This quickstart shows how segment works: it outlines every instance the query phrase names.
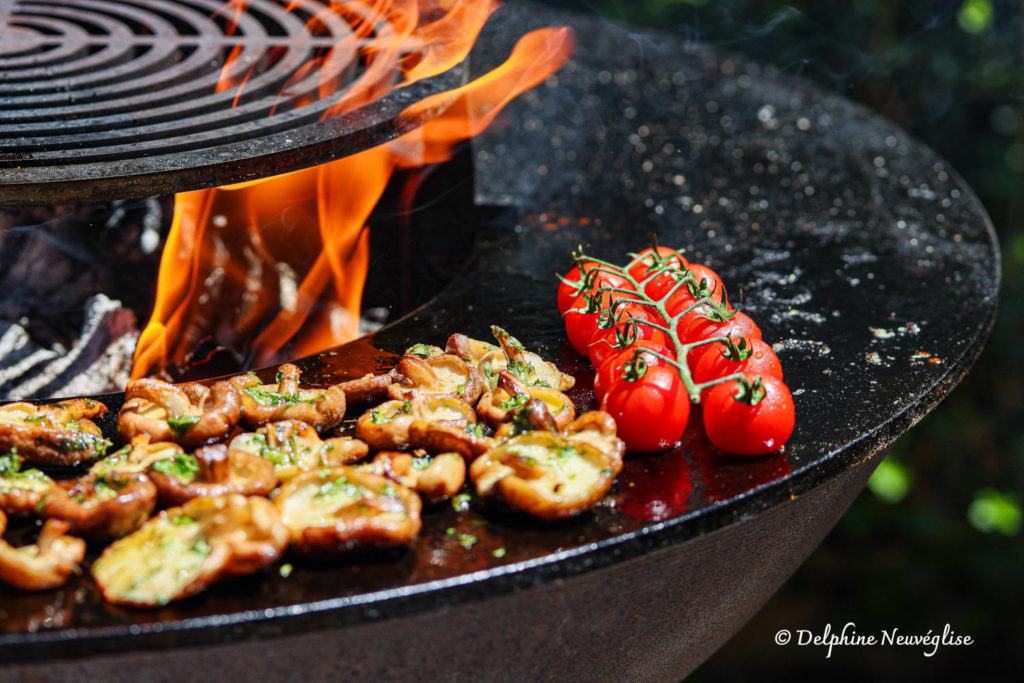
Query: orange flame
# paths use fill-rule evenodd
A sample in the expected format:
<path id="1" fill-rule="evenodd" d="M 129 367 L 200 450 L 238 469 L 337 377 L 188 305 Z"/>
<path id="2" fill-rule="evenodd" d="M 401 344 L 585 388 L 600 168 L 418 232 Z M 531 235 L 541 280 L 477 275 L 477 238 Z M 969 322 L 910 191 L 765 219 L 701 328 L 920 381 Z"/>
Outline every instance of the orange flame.
<path id="1" fill-rule="evenodd" d="M 280 359 L 282 348 L 292 357 L 319 351 L 353 339 L 358 333 L 359 308 L 369 260 L 368 218 L 396 168 L 412 168 L 449 159 L 454 146 L 483 131 L 510 100 L 541 82 L 563 65 L 573 50 L 572 34 L 565 28 L 537 30 L 521 38 L 506 63 L 461 88 L 427 98 L 402 113 L 426 122 L 394 141 L 321 166 L 261 180 L 177 195 L 173 223 L 162 255 L 153 314 L 142 332 L 135 353 L 132 376 L 137 378 L 186 359 L 206 337 L 246 350 L 245 364 L 258 367 Z M 328 115 L 350 110 L 387 91 L 441 73 L 463 60 L 496 4 L 493 0 L 381 0 L 371 7 L 364 2 L 334 2 L 331 7 L 352 25 L 351 44 L 335 46 L 323 59 L 350 58 L 358 51 L 366 62 L 365 72 L 339 98 Z M 220 90 L 246 85 L 229 63 L 225 64 Z M 247 4 L 244 0 L 232 0 L 234 10 Z"/>

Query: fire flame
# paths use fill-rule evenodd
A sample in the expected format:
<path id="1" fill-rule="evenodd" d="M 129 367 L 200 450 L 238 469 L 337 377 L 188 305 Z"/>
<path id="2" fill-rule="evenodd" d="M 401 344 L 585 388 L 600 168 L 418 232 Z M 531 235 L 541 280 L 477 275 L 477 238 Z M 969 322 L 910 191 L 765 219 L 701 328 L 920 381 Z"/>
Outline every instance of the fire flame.
<path id="1" fill-rule="evenodd" d="M 177 195 L 173 223 L 162 254 L 153 313 L 139 339 L 131 376 L 143 376 L 183 361 L 206 339 L 214 339 L 245 353 L 246 366 L 260 366 L 279 360 L 283 348 L 291 358 L 329 348 L 357 337 L 360 304 L 369 261 L 368 219 L 394 171 L 448 160 L 455 145 L 482 132 L 509 101 L 540 83 L 564 64 L 573 50 L 573 38 L 568 28 L 547 28 L 523 35 L 504 64 L 461 88 L 424 99 L 401 114 L 427 121 L 398 139 L 324 165 L 266 179 Z M 336 17 L 318 17 L 310 21 L 347 20 L 353 33 L 319 60 L 363 59 L 366 68 L 325 114 L 331 117 L 376 99 L 390 88 L 401 87 L 446 71 L 464 59 L 497 4 L 494 0 L 367 0 L 331 3 Z M 240 73 L 233 51 L 224 65 L 219 91 L 236 89 L 236 103 L 253 69 Z M 233 0 L 221 11 L 235 22 L 248 0 Z M 320 96 L 330 96 L 337 83 L 320 83 Z M 323 62 L 305 65 L 295 77 L 304 78 Z"/>

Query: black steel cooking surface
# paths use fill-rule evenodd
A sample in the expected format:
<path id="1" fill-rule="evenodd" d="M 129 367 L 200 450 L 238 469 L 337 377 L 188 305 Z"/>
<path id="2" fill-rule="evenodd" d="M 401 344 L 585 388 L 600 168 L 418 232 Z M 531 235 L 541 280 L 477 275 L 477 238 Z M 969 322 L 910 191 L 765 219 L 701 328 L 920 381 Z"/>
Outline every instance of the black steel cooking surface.
<path id="1" fill-rule="evenodd" d="M 648 557 L 667 566 L 696 543 L 801 501 L 871 460 L 945 396 L 967 371 L 981 349 L 995 314 L 999 272 L 995 235 L 975 195 L 939 157 L 887 122 L 835 95 L 739 58 L 662 35 L 642 35 L 595 20 L 516 3 L 495 14 L 472 55 L 474 72 L 481 73 L 508 54 L 514 39 L 534 27 L 570 22 L 578 33 L 578 52 L 557 76 L 511 105 L 498 126 L 475 142 L 477 196 L 482 203 L 516 205 L 522 213 L 515 226 L 481 229 L 470 263 L 449 287 L 423 309 L 369 337 L 298 363 L 324 383 L 387 367 L 412 342 L 440 343 L 455 330 L 485 338 L 489 324 L 499 323 L 580 379 L 572 395 L 582 410 L 593 406 L 588 363 L 568 346 L 554 301 L 555 273 L 567 270 L 571 248 L 583 242 L 596 257 L 617 258 L 647 245 L 649 232 L 723 274 L 732 300 L 751 313 L 778 351 L 796 402 L 797 428 L 784 454 L 761 458 L 733 459 L 714 452 L 696 423 L 673 452 L 631 457 L 612 494 L 596 510 L 569 522 L 543 525 L 474 505 L 460 512 L 447 505 L 425 510 L 422 536 L 407 551 L 316 563 L 296 561 L 288 577 L 276 570 L 217 586 L 201 596 L 151 612 L 104 605 L 86 577 L 53 592 L 29 596 L 0 588 L 3 610 L 0 660 L 15 662 L 137 651 L 142 661 L 163 647 L 249 641 L 270 652 L 282 636 L 346 628 L 355 636 L 381 621 L 407 641 L 336 656 L 378 676 L 408 670 L 401 646 L 420 653 L 446 645 L 439 634 L 402 630 L 405 615 L 441 614 L 508 596 L 538 616 L 559 609 L 558 597 L 618 567 L 635 567 Z M 472 636 L 496 648 L 531 654 L 519 664 L 539 675 L 572 666 L 597 676 L 634 675 L 644 623 L 578 623 L 559 613 L 549 619 L 581 632 L 601 670 L 567 657 L 561 642 L 482 609 L 484 616 Z M 690 635 L 711 632 L 720 615 L 687 611 L 688 602 L 670 622 Z M 464 647 L 433 672 L 469 665 L 478 649 Z M 659 581 L 670 594 L 676 581 L 648 563 L 638 582 Z M 750 582 L 787 559 L 767 554 L 749 570 Z M 589 599 L 630 611 L 628 590 Z M 75 658 L 52 675 L 72 679 L 89 661 Z M 269 654 L 263 676 L 286 675 Z M 743 591 L 731 583 L 710 592 L 728 597 Z M 564 590 L 537 600 L 538 591 L 554 582 Z M 469 549 L 460 544 L 461 533 L 476 537 Z M 779 544 L 795 526 L 775 530 Z M 652 634 L 647 644 L 665 642 L 664 634 Z M 288 666 L 318 667 L 292 658 Z M 116 410 L 121 396 L 103 398 Z M 814 506 L 801 517 L 823 514 Z"/>
<path id="2" fill-rule="evenodd" d="M 0 206 L 81 202 L 138 197 L 223 185 L 316 165 L 383 142 L 414 127 L 418 121 L 397 115 L 423 97 L 462 85 L 463 66 L 402 89 L 346 113 L 334 115 L 329 111 L 365 73 L 365 59 L 359 52 L 370 40 L 385 38 L 396 31 L 362 2 L 345 3 L 347 11 L 374 29 L 369 35 L 355 34 L 352 25 L 325 0 L 247 0 L 243 5 L 216 0 L 166 0 L 138 3 L 107 0 L 3 0 L 0 4 Z M 409 40 L 406 57 L 411 58 L 420 46 Z"/>

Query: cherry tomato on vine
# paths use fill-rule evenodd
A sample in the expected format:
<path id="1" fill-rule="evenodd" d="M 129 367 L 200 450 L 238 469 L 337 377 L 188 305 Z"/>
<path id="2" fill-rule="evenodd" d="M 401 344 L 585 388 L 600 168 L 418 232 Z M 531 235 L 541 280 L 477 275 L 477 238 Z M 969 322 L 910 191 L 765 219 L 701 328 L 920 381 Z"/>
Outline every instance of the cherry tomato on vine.
<path id="1" fill-rule="evenodd" d="M 716 302 L 720 301 L 723 297 L 728 301 L 725 288 L 722 279 L 711 269 L 701 264 L 689 264 L 688 269 L 693 277 L 693 281 L 677 291 L 666 303 L 666 310 L 670 316 L 675 316 L 691 305 L 699 298 L 709 297 Z"/>
<path id="2" fill-rule="evenodd" d="M 644 293 L 653 300 L 658 301 L 672 288 L 689 265 L 686 259 L 675 250 L 662 246 L 656 248 L 648 248 L 638 253 L 638 256 L 629 264 L 628 273 L 639 282 L 645 279 L 654 270 L 662 271 L 644 286 Z"/>
<path id="3" fill-rule="evenodd" d="M 599 322 L 590 346 L 589 355 L 595 368 L 600 366 L 606 358 L 622 349 L 618 345 L 619 338 L 628 345 L 643 340 L 650 340 L 666 347 L 670 344 L 668 335 L 663 331 L 645 323 L 653 321 L 663 325 L 655 312 L 649 308 L 637 305 L 627 304 L 620 309 L 617 317 L 618 323 L 612 327 L 604 328 L 600 326 L 607 323 L 603 320 Z"/>
<path id="4" fill-rule="evenodd" d="M 725 343 L 717 342 L 709 346 L 707 351 L 701 356 L 692 370 L 692 376 L 695 383 L 700 384 L 736 373 L 748 373 L 756 375 L 776 377 L 781 380 L 783 376 L 780 360 L 770 345 L 760 339 L 744 339 L 745 349 L 739 346 L 741 340 L 734 340 L 738 351 L 747 356 L 743 361 L 727 356 L 727 347 Z M 707 395 L 713 387 L 708 387 L 702 391 L 702 401 Z"/>
<path id="5" fill-rule="evenodd" d="M 638 350 L 648 349 L 670 358 L 675 358 L 673 351 L 666 346 L 651 340 L 641 340 L 627 348 L 617 350 L 610 355 L 601 363 L 595 366 L 594 392 L 597 399 L 602 399 L 610 386 L 622 379 L 625 364 L 634 358 Z M 648 368 L 661 365 L 667 365 L 667 362 L 656 356 L 649 354 L 641 354 Z"/>
<path id="6" fill-rule="evenodd" d="M 771 453 L 779 450 L 791 436 L 795 423 L 795 411 L 792 396 L 787 386 L 779 379 L 769 376 L 758 377 L 745 372 L 746 386 L 736 380 L 731 380 L 715 386 L 708 392 L 703 409 L 703 420 L 707 436 L 715 447 L 725 452 L 738 455 L 757 455 Z"/>
<path id="7" fill-rule="evenodd" d="M 591 292 L 602 287 L 612 287 L 632 290 L 632 286 L 624 276 L 601 270 L 592 275 L 593 279 L 590 287 L 581 292 L 580 289 L 581 285 L 573 285 L 568 283 L 581 281 L 584 276 L 577 265 L 565 277 L 566 281 L 561 282 L 558 289 L 557 300 L 560 313 L 565 316 L 567 311 L 571 308 L 577 307 L 577 299 L 584 293 Z M 604 267 L 591 262 L 583 263 L 583 272 L 589 275 L 595 268 Z M 622 295 L 605 292 L 602 296 L 602 307 L 607 306 L 609 301 L 613 296 L 619 299 Z"/>
<path id="8" fill-rule="evenodd" d="M 738 311 L 732 313 L 731 317 L 724 322 L 713 320 L 698 321 L 685 330 L 677 327 L 680 337 L 685 344 L 718 337 L 725 337 L 753 339 L 762 339 L 762 333 L 754 321 L 744 313 Z M 691 369 L 695 368 L 704 354 L 710 349 L 712 345 L 708 344 L 695 347 L 688 352 L 686 360 Z"/>
<path id="9" fill-rule="evenodd" d="M 597 328 L 599 314 L 596 309 L 592 312 L 589 311 L 595 308 L 595 304 L 588 294 L 579 297 L 571 308 L 567 310 L 563 317 L 565 323 L 567 336 L 571 344 L 576 351 L 585 356 L 589 355 L 590 345 Z"/>
<path id="10" fill-rule="evenodd" d="M 617 423 L 617 435 L 625 442 L 627 449 L 635 451 L 660 451 L 671 447 L 680 440 L 685 429 L 690 412 L 690 401 L 676 368 L 671 366 L 649 366 L 641 377 L 633 380 L 621 379 L 612 383 L 601 401 L 601 409 L 610 414 Z"/>

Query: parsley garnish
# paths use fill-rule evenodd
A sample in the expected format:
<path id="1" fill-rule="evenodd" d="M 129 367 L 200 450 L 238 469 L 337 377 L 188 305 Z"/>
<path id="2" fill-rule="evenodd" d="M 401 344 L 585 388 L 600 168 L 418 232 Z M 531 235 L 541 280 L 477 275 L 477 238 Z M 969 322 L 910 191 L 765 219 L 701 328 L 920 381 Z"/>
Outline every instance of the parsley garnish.
<path id="1" fill-rule="evenodd" d="M 177 437 L 181 437 L 186 429 L 190 426 L 199 422 L 201 418 L 199 416 L 185 415 L 183 416 L 171 416 L 167 418 L 168 424 Z"/>
<path id="2" fill-rule="evenodd" d="M 183 481 L 191 481 L 199 473 L 200 469 L 198 461 L 194 456 L 183 453 L 177 453 L 171 458 L 158 461 L 152 465 L 152 469 L 165 475 Z"/>
<path id="3" fill-rule="evenodd" d="M 429 359 L 433 354 L 433 347 L 422 343 L 418 343 L 406 350 L 407 354 L 416 356 L 425 359 Z"/>

